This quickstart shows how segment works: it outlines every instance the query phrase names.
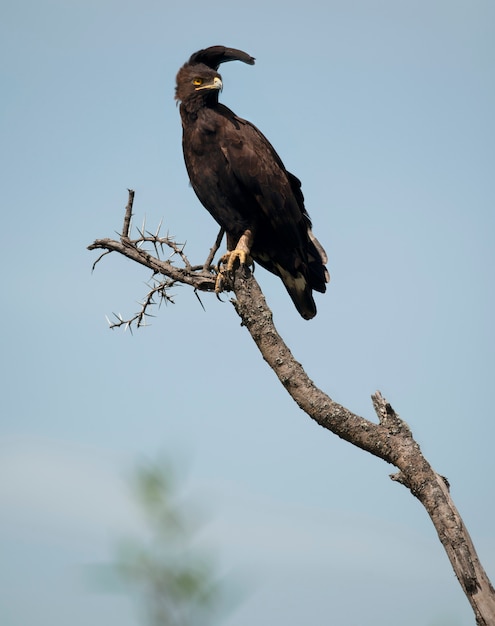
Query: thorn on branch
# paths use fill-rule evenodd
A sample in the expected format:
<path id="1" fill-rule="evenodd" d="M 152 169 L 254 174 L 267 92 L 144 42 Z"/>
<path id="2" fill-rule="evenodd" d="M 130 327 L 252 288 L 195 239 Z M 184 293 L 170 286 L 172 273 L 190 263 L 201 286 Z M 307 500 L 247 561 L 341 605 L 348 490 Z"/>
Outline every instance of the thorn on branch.
<path id="1" fill-rule="evenodd" d="M 122 315 L 114 313 L 113 314 L 117 321 L 112 321 L 106 316 L 110 329 L 112 329 L 124 326 L 124 331 L 128 330 L 132 333 L 132 327 L 133 323 L 138 328 L 148 326 L 146 318 L 157 317 L 149 312 L 149 308 L 157 304 L 161 306 L 162 302 L 175 304 L 173 298 L 167 293 L 167 289 L 171 287 L 174 283 L 170 280 L 160 281 L 153 279 L 155 283 L 140 304 L 140 311 L 132 317 L 128 319 L 124 319 Z M 158 304 L 154 297 L 158 295 L 159 299 Z"/>
<path id="2" fill-rule="evenodd" d="M 163 217 L 160 221 L 154 236 L 156 237 L 154 238 L 158 238 L 162 225 L 163 221 Z"/>
<path id="3" fill-rule="evenodd" d="M 117 232 L 118 240 L 108 238 L 95 240 L 87 249 L 92 250 L 98 249 L 104 251 L 93 264 L 92 271 L 100 260 L 106 255 L 115 251 L 151 269 L 152 275 L 150 290 L 139 304 L 141 308 L 137 314 L 126 320 L 120 315 L 114 314 L 115 319 L 111 320 L 107 318 L 110 328 L 123 327 L 132 331 L 132 326 L 146 326 L 146 317 L 153 317 L 149 311 L 150 307 L 156 304 L 174 302 L 168 291 L 174 284 L 186 284 L 192 286 L 204 311 L 204 306 L 197 292 L 202 291 L 214 292 L 215 288 L 215 278 L 211 262 L 220 244 L 224 233 L 222 229 L 217 237 L 215 245 L 210 251 L 205 270 L 205 264 L 192 266 L 185 253 L 185 243 L 177 243 L 169 233 L 165 236 L 160 236 L 163 220 L 158 225 L 155 231 L 146 231 L 146 220 L 144 220 L 141 229 L 136 228 L 138 235 L 136 239 L 130 239 L 130 232 L 133 214 L 134 191 L 129 189 L 129 196 L 121 235 Z M 173 258 L 179 256 L 183 266 L 173 264 Z M 146 244 L 151 244 L 155 254 L 146 249 Z M 168 259 L 164 258 L 167 247 L 170 251 Z M 155 276 L 161 276 L 160 281 Z"/>
<path id="4" fill-rule="evenodd" d="M 198 293 L 198 290 L 196 289 L 194 289 L 194 293 L 200 304 L 203 310 L 204 311 L 206 312 L 205 306 L 204 306 L 202 301 Z"/>

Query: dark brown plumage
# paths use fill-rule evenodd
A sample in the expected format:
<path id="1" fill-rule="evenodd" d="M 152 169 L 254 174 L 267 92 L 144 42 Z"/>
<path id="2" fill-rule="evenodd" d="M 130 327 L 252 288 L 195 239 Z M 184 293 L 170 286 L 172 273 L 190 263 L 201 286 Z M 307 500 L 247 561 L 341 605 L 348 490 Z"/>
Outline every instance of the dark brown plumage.
<path id="1" fill-rule="evenodd" d="M 183 129 L 183 149 L 186 166 L 192 186 L 200 201 L 227 233 L 227 248 L 231 255 L 228 267 L 237 259 L 244 264 L 250 256 L 263 267 L 281 278 L 297 309 L 303 318 L 310 319 L 317 315 L 312 291 L 325 292 L 329 276 L 325 266 L 327 258 L 322 247 L 311 232 L 311 221 L 305 209 L 300 181 L 286 169 L 277 153 L 261 132 L 249 122 L 240 118 L 217 100 L 222 86 L 221 76 L 216 72 L 221 63 L 233 60 L 239 60 L 252 65 L 255 59 L 242 51 L 221 46 L 214 46 L 194 53 L 177 74 L 176 99 L 181 102 L 180 111 Z"/>

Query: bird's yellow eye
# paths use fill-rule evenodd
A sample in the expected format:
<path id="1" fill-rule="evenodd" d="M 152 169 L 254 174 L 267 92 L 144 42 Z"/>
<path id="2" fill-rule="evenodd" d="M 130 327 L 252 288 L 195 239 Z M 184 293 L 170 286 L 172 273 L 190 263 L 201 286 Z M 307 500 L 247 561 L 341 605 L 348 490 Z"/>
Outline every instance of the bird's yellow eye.
<path id="1" fill-rule="evenodd" d="M 198 77 L 193 79 L 193 83 L 195 86 L 199 86 L 203 84 L 203 79 Z"/>

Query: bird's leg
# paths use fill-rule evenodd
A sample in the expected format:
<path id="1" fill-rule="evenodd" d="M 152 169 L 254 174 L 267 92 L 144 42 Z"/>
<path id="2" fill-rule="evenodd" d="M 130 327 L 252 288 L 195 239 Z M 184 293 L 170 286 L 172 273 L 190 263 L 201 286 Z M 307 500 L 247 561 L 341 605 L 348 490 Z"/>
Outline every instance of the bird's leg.
<path id="1" fill-rule="evenodd" d="M 227 233 L 227 253 L 223 255 L 219 261 L 218 270 L 218 274 L 215 287 L 215 291 L 218 295 L 223 289 L 225 279 L 225 275 L 231 276 L 235 269 L 240 266 L 252 265 L 252 261 L 250 254 L 254 238 L 254 232 L 250 229 L 246 229 L 239 239 L 234 249 L 232 251 L 233 243 L 232 239 Z"/>
<path id="2" fill-rule="evenodd" d="M 251 248 L 253 243 L 254 235 L 252 229 L 247 229 L 240 237 L 234 249 L 232 249 L 233 239 L 227 234 L 227 252 L 220 260 L 220 264 L 226 266 L 226 271 L 231 272 L 239 265 L 251 265 L 252 261 L 250 257 Z"/>

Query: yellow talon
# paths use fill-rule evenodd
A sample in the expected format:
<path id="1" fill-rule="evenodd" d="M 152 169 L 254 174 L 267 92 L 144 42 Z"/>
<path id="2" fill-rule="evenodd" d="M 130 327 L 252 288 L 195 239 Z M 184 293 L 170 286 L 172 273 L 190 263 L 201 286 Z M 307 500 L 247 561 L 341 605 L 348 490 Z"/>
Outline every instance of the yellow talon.
<path id="1" fill-rule="evenodd" d="M 218 272 L 215 285 L 215 293 L 218 294 L 224 290 L 225 285 L 232 276 L 235 269 L 244 266 L 251 266 L 253 262 L 248 252 L 242 249 L 236 249 L 232 251 L 229 251 L 220 258 L 217 269 Z"/>
<path id="2" fill-rule="evenodd" d="M 219 268 L 215 283 L 215 294 L 218 296 L 224 289 L 224 282 L 225 284 L 224 274 Z"/>
<path id="3" fill-rule="evenodd" d="M 225 272 L 231 272 L 239 266 L 247 265 L 251 265 L 252 261 L 249 255 L 245 250 L 241 249 L 237 249 L 228 252 L 222 256 L 219 262 L 219 267 L 226 265 Z"/>

